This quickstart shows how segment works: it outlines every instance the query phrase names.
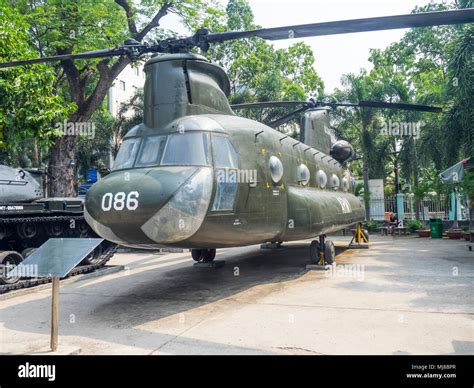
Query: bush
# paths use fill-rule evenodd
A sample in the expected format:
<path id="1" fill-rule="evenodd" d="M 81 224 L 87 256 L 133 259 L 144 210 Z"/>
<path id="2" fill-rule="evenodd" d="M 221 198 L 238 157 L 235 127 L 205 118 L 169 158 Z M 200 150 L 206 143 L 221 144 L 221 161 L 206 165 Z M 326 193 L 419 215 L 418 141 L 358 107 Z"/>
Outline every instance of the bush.
<path id="1" fill-rule="evenodd" d="M 411 232 L 417 232 L 415 231 L 422 228 L 422 222 L 418 220 L 409 220 L 407 223 L 407 227 L 410 231 Z"/>
<path id="2" fill-rule="evenodd" d="M 362 224 L 363 228 L 368 230 L 370 232 L 376 232 L 382 226 L 382 222 L 374 220 L 370 220 L 368 221 L 364 221 Z"/>

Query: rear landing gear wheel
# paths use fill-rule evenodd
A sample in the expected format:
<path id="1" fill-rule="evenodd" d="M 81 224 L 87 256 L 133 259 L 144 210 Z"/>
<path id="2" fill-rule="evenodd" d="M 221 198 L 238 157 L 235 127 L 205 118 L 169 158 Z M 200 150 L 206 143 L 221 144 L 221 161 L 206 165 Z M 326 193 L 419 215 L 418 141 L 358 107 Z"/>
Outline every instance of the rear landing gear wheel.
<path id="1" fill-rule="evenodd" d="M 191 252 L 192 257 L 194 261 L 199 262 L 211 262 L 215 259 L 216 253 L 216 249 L 192 249 Z"/>
<path id="2" fill-rule="evenodd" d="M 312 262 L 316 264 L 321 265 L 327 264 L 331 265 L 335 263 L 335 249 L 334 244 L 331 240 L 326 240 L 326 236 L 324 235 L 319 236 L 319 241 L 313 240 L 310 245 L 310 257 Z M 320 254 L 323 253 L 323 255 Z"/>
<path id="3" fill-rule="evenodd" d="M 313 240 L 310 245 L 310 257 L 312 262 L 316 264 L 318 264 L 320 260 L 320 244 L 317 240 Z"/>
<path id="4" fill-rule="evenodd" d="M 335 247 L 333 242 L 329 240 L 328 240 L 326 241 L 325 242 L 325 247 L 324 251 L 325 261 L 327 264 L 331 265 L 335 263 Z"/>

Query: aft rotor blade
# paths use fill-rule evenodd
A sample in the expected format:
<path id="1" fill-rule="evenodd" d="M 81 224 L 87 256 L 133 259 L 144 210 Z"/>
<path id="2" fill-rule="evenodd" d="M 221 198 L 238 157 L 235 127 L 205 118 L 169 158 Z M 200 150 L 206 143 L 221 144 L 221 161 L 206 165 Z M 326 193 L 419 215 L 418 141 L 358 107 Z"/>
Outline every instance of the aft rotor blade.
<path id="1" fill-rule="evenodd" d="M 272 128 L 276 128 L 298 117 L 299 114 L 302 113 L 308 109 L 305 105 L 304 107 L 303 107 L 288 114 L 278 119 L 273 121 L 266 124 L 267 125 Z"/>
<path id="2" fill-rule="evenodd" d="M 415 13 L 402 15 L 346 20 L 299 25 L 244 31 L 240 31 L 217 33 L 207 35 L 206 40 L 209 44 L 250 37 L 258 37 L 269 40 L 277 40 L 341 34 L 398 29 L 469 23 L 474 22 L 474 8 L 431 12 Z"/>
<path id="3" fill-rule="evenodd" d="M 443 111 L 442 108 L 438 107 L 423 105 L 416 104 L 398 103 L 394 103 L 375 101 L 361 101 L 357 104 L 335 104 L 341 106 L 353 106 L 375 108 L 391 109 L 402 110 L 415 111 L 436 113 L 440 113 Z"/>
<path id="4" fill-rule="evenodd" d="M 231 105 L 232 110 L 253 109 L 276 108 L 282 108 L 293 107 L 307 104 L 309 102 L 303 101 L 270 101 L 266 102 L 259 102 L 251 103 L 235 104 Z"/>

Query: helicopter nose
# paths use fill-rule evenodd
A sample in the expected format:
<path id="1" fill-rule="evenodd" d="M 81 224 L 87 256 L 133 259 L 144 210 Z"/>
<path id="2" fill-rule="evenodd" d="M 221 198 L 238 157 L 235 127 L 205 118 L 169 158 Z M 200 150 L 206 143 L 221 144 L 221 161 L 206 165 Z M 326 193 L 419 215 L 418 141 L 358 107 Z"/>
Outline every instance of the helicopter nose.
<path id="1" fill-rule="evenodd" d="M 154 246 L 175 244 L 193 235 L 201 226 L 208 209 L 212 193 L 212 170 L 207 167 L 197 167 L 165 166 L 145 169 L 128 170 L 113 172 L 96 183 L 90 188 L 86 196 L 84 213 L 87 222 L 98 235 L 110 241 L 126 246 L 147 245 Z"/>

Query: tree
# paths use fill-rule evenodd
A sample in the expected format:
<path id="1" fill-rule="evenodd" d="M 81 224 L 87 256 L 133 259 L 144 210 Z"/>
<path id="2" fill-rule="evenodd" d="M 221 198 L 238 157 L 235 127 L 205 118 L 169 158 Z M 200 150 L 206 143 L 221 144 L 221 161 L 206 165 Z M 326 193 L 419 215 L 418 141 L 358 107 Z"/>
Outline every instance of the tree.
<path id="1" fill-rule="evenodd" d="M 207 15 L 217 13 L 212 0 L 178 0 L 174 1 L 154 0 L 143 1 L 139 4 L 128 0 L 106 0 L 99 2 L 91 2 L 87 0 L 50 0 L 46 2 L 42 0 L 10 0 L 28 23 L 28 43 L 36 52 L 36 56 L 43 56 L 72 53 L 112 47 L 123 43 L 125 39 L 132 38 L 139 42 L 147 38 L 153 29 L 159 27 L 161 19 L 169 13 L 177 13 L 188 26 L 199 24 L 205 20 Z M 54 84 L 60 96 L 75 104 L 75 108 L 67 115 L 67 122 L 76 124 L 88 122 L 95 110 L 99 107 L 112 83 L 124 68 L 132 62 L 128 55 L 97 60 L 62 61 L 52 67 L 55 77 Z M 56 137 L 49 153 L 49 172 L 54 176 L 60 176 L 61 179 L 50 180 L 49 193 L 56 196 L 71 196 L 75 194 L 74 182 L 75 172 L 74 162 L 77 157 L 78 136 L 65 135 Z M 34 68 L 36 74 L 39 68 Z"/>
<path id="2" fill-rule="evenodd" d="M 65 103 L 61 96 L 56 95 L 53 87 L 54 81 L 54 72 L 47 65 L 38 65 L 35 69 L 20 67 L 4 69 L 0 70 L 0 152 L 1 162 L 5 163 L 33 165 L 39 168 L 41 161 L 40 150 L 50 144 L 51 138 L 56 132 L 50 123 L 59 120 L 74 109 L 74 105 Z M 4 0 L 0 0 L 0 60 L 4 62 L 23 57 L 33 56 L 34 52 L 26 43 L 28 36 L 28 26 L 19 13 Z M 31 151 L 32 159 L 23 158 L 27 149 Z"/>
<path id="3" fill-rule="evenodd" d="M 387 156 L 387 149 L 388 143 L 386 138 L 382 138 L 377 114 L 377 110 L 364 108 L 356 108 L 352 109 L 341 109 L 336 112 L 336 121 L 338 128 L 337 134 L 341 137 L 353 143 L 362 155 L 362 173 L 364 184 L 364 193 L 369 193 L 369 176 L 382 178 L 384 174 L 384 166 L 383 161 Z M 341 78 L 343 90 L 336 90 L 332 96 L 333 99 L 343 101 L 381 100 L 382 90 L 372 76 L 362 69 L 359 74 L 346 74 Z M 366 218 L 370 220 L 370 208 L 368 202 L 369 198 L 366 194 L 364 197 L 366 212 Z M 374 174 L 369 174 L 372 168 Z"/>
<path id="4" fill-rule="evenodd" d="M 337 99 L 347 99 L 353 101 L 372 98 L 392 102 L 402 102 L 444 106 L 446 113 L 442 114 L 382 110 L 367 112 L 363 116 L 353 111 L 338 112 L 336 118 L 340 135 L 354 139 L 362 150 L 369 150 L 369 156 L 363 159 L 364 178 L 368 173 L 372 177 L 377 176 L 383 171 L 377 167 L 383 167 L 387 163 L 384 177 L 389 178 L 393 172 L 396 157 L 399 166 L 398 173 L 400 181 L 405 180 L 406 184 L 401 188 L 410 189 L 414 192 L 419 185 L 431 180 L 433 185 L 437 186 L 436 180 L 431 177 L 461 159 L 473 154 L 473 121 L 472 99 L 474 64 L 472 60 L 473 38 L 473 27 L 468 25 L 411 29 L 407 32 L 402 39 L 383 50 L 371 50 L 370 59 L 374 68 L 362 78 L 349 74 L 344 77 L 344 90 L 336 92 L 333 97 Z M 380 136 L 379 131 L 374 131 L 379 120 L 417 123 L 422 127 L 419 136 L 414 137 L 398 136 Z M 457 2 L 437 4 L 431 2 L 428 6 L 415 8 L 414 12 L 423 12 L 471 6 L 471 1 L 462 0 Z M 396 143 L 402 147 L 397 157 L 394 155 Z M 419 219 L 418 209 L 420 197 L 416 195 L 416 212 Z M 358 144 L 357 135 L 360 131 L 361 138 Z M 444 188 L 440 187 L 438 193 Z"/>
<path id="5" fill-rule="evenodd" d="M 127 101 L 121 105 L 117 117 L 112 116 L 104 107 L 99 108 L 91 117 L 93 128 L 94 136 L 81 136 L 78 142 L 78 156 L 77 169 L 80 169 L 84 175 L 89 168 L 97 168 L 103 171 L 107 171 L 109 167 L 108 161 L 110 157 L 115 158 L 124 137 L 131 128 L 143 122 L 143 118 L 144 98 L 143 89 L 139 88 L 133 96 Z"/>
<path id="6" fill-rule="evenodd" d="M 231 84 L 231 91 L 230 102 L 235 103 L 241 103 L 258 101 L 285 100 L 305 100 L 312 96 L 322 96 L 324 85 L 314 69 L 314 55 L 310 47 L 303 43 L 294 44 L 287 49 L 276 49 L 270 44 L 259 38 L 251 38 L 227 42 L 211 47 L 209 54 L 210 59 L 219 64 L 227 71 Z M 213 31 L 240 30 L 249 30 L 259 28 L 255 23 L 251 8 L 246 0 L 229 0 L 226 10 L 226 20 L 218 25 L 213 25 Z M 260 121 L 270 121 L 280 115 L 288 112 L 283 109 L 273 109 L 261 111 L 242 111 L 238 113 Z"/>

